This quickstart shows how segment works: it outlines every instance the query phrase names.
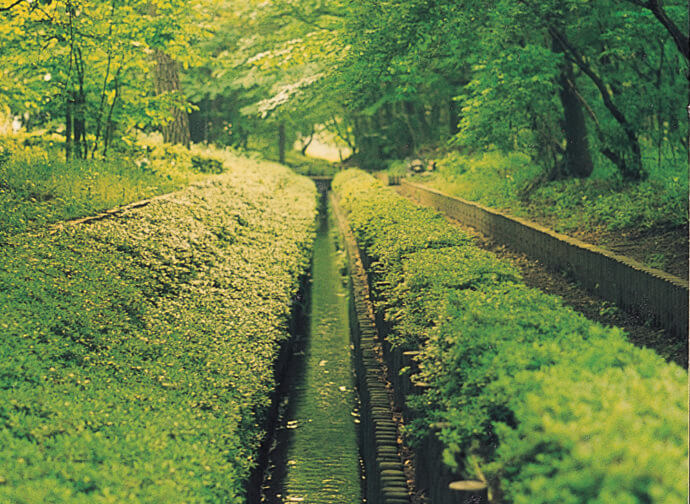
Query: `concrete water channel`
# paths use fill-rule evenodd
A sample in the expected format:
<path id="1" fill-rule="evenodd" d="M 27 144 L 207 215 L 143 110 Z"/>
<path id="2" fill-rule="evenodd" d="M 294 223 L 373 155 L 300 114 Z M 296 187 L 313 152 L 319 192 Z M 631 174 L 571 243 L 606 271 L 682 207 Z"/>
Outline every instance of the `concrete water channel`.
<path id="1" fill-rule="evenodd" d="M 280 417 L 262 491 L 262 502 L 266 504 L 291 503 L 320 504 L 356 504 L 362 502 L 362 476 L 357 426 L 359 414 L 351 356 L 350 330 L 348 318 L 348 291 L 339 267 L 339 260 L 335 244 L 334 229 L 328 219 L 327 198 L 323 197 L 321 211 L 318 219 L 310 288 L 310 304 L 308 322 L 304 334 L 297 336 L 292 359 L 284 381 L 285 394 L 280 409 Z"/>

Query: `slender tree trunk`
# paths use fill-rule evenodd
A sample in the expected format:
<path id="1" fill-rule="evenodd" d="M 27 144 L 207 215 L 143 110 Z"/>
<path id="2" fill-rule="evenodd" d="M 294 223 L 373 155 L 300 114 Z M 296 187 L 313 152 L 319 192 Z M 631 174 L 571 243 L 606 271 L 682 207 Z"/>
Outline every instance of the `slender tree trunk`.
<path id="1" fill-rule="evenodd" d="M 314 139 L 315 133 L 315 127 L 312 125 L 310 134 L 306 141 L 302 143 L 301 152 L 302 156 L 306 156 L 306 152 L 309 147 L 312 143 Z"/>
<path id="2" fill-rule="evenodd" d="M 77 47 L 74 51 L 75 65 L 78 88 L 74 93 L 73 127 L 74 143 L 78 157 L 84 159 L 88 158 L 88 146 L 86 136 L 86 110 L 87 104 L 86 95 L 84 87 L 85 73 L 85 68 L 81 49 Z"/>
<path id="3" fill-rule="evenodd" d="M 662 148 L 664 137 L 664 122 L 662 109 L 663 105 L 661 96 L 660 95 L 657 103 L 656 126 L 658 131 L 657 146 L 657 168 L 660 169 L 662 157 Z M 665 55 L 665 41 L 661 41 L 660 46 L 660 61 L 656 76 L 656 88 L 661 89 L 663 75 L 663 71 Z"/>
<path id="4" fill-rule="evenodd" d="M 72 134 L 73 112 L 73 106 L 71 94 L 70 92 L 66 92 L 65 109 L 65 152 L 66 160 L 69 161 L 72 156 Z"/>
<path id="5" fill-rule="evenodd" d="M 410 146 L 409 151 L 413 153 L 415 149 L 419 147 L 420 143 L 419 137 L 419 133 L 418 129 L 415 124 L 415 116 L 416 112 L 412 103 L 406 100 L 403 104 L 403 113 L 406 125 L 407 125 L 410 138 Z"/>
<path id="6" fill-rule="evenodd" d="M 559 93 L 564 112 L 563 128 L 566 138 L 565 161 L 565 169 L 567 174 L 579 178 L 585 178 L 592 174 L 593 164 L 590 153 L 587 136 L 587 129 L 583 109 L 574 89 L 574 76 L 571 63 L 567 61 L 561 73 Z"/>
<path id="7" fill-rule="evenodd" d="M 459 127 L 460 118 L 459 117 L 458 104 L 456 100 L 451 96 L 448 103 L 449 119 L 449 132 L 450 136 L 454 136 L 458 134 L 460 130 Z"/>
<path id="8" fill-rule="evenodd" d="M 426 116 L 426 107 L 422 104 L 416 104 L 412 103 L 416 118 L 421 141 L 422 145 L 426 143 L 431 139 L 431 127 L 428 122 Z"/>
<path id="9" fill-rule="evenodd" d="M 113 115 L 120 93 L 120 89 L 119 72 L 115 77 L 114 82 L 115 93 L 109 109 L 105 127 L 105 134 L 103 152 L 103 158 L 107 158 L 108 149 L 112 141 L 115 128 L 115 124 L 113 120 Z"/>
<path id="10" fill-rule="evenodd" d="M 431 108 L 430 121 L 432 139 L 435 141 L 439 140 L 441 136 L 441 108 L 438 101 L 434 101 L 434 102 Z"/>
<path id="11" fill-rule="evenodd" d="M 86 104 L 83 88 L 79 88 L 81 89 L 75 93 L 74 106 L 73 130 L 75 151 L 78 157 L 83 159 L 87 157 L 86 128 L 85 112 Z"/>

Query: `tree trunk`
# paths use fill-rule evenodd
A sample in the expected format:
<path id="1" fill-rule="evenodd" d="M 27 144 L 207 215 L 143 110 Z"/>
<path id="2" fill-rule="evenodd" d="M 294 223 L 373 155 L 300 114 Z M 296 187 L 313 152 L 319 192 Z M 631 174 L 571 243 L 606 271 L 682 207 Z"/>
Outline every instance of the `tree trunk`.
<path id="1" fill-rule="evenodd" d="M 113 115 L 120 93 L 120 87 L 119 72 L 115 75 L 114 84 L 115 94 L 111 103 L 105 125 L 105 132 L 103 152 L 103 159 L 107 157 L 108 148 L 112 142 L 114 131 L 116 126 L 113 119 Z"/>
<path id="2" fill-rule="evenodd" d="M 408 130 L 410 139 L 410 152 L 414 152 L 420 145 L 419 133 L 419 129 L 415 123 L 415 119 L 416 111 L 412 103 L 406 100 L 403 104 L 403 112 L 404 120 Z"/>
<path id="3" fill-rule="evenodd" d="M 574 88 L 574 77 L 571 63 L 567 62 L 562 71 L 560 81 L 560 89 L 559 93 L 564 112 L 563 130 L 566 138 L 565 161 L 565 170 L 568 175 L 580 178 L 587 178 L 593 172 L 593 164 L 590 153 L 587 136 L 587 128 L 583 110 Z"/>
<path id="4" fill-rule="evenodd" d="M 155 79 L 157 95 L 181 95 L 181 88 L 179 76 L 178 64 L 168 55 L 158 50 L 155 51 L 156 64 Z M 190 147 L 190 137 L 189 120 L 187 112 L 178 106 L 173 106 L 170 111 L 171 120 L 162 126 L 162 130 L 164 141 L 168 143 L 184 145 L 186 147 Z"/>
<path id="5" fill-rule="evenodd" d="M 68 162 L 71 158 L 72 154 L 72 132 L 73 110 L 73 105 L 72 100 L 71 93 L 66 93 L 67 97 L 65 101 L 65 157 Z"/>
<path id="6" fill-rule="evenodd" d="M 562 168 L 565 176 L 584 178 L 588 177 L 593 172 L 593 164 L 590 153 L 587 136 L 587 128 L 583 109 L 575 87 L 575 80 L 572 63 L 565 59 L 561 68 L 559 95 L 564 114 L 561 125 L 566 139 L 566 147 L 564 153 L 564 160 Z M 557 53 L 564 54 L 566 50 L 557 38 L 552 36 L 552 50 Z"/>
<path id="7" fill-rule="evenodd" d="M 302 142 L 301 153 L 304 156 L 306 156 L 306 153 L 309 147 L 312 143 L 314 139 L 315 135 L 315 129 L 314 125 L 312 125 L 310 134 L 308 138 L 304 141 Z"/>
<path id="8" fill-rule="evenodd" d="M 459 125 L 460 117 L 459 119 L 458 105 L 457 101 L 452 97 L 448 101 L 449 121 L 449 132 L 450 136 L 454 136 L 458 134 L 460 130 Z"/>
<path id="9" fill-rule="evenodd" d="M 430 119 L 431 135 L 432 140 L 437 141 L 441 138 L 441 108 L 438 101 L 434 101 L 431 107 Z"/>
<path id="10" fill-rule="evenodd" d="M 203 98 L 200 102 L 196 103 L 197 110 L 192 111 L 188 116 L 190 131 L 190 138 L 192 142 L 199 143 L 205 142 L 208 140 L 207 131 L 207 126 L 209 119 L 207 113 L 207 106 L 208 98 Z"/>
<path id="11" fill-rule="evenodd" d="M 627 152 L 617 152 L 606 147 L 600 151 L 614 162 L 621 172 L 624 179 L 629 180 L 642 180 L 647 176 L 642 164 L 641 150 L 635 126 L 629 122 L 623 113 L 613 101 L 613 87 L 607 85 L 591 66 L 587 59 L 582 55 L 578 49 L 569 43 L 564 34 L 553 27 L 549 27 L 549 31 L 554 42 L 558 44 L 563 53 L 567 55 L 593 83 L 597 88 L 605 106 L 623 130 L 628 140 Z"/>
<path id="12" fill-rule="evenodd" d="M 414 109 L 420 135 L 421 143 L 426 144 L 430 140 L 432 136 L 431 131 L 431 127 L 428 122 L 426 116 L 426 107 L 422 104 L 413 104 L 413 109 Z"/>
<path id="13" fill-rule="evenodd" d="M 73 130 L 75 151 L 78 157 L 84 159 L 87 157 L 86 126 L 85 113 L 86 101 L 82 87 L 78 92 L 75 93 L 74 105 Z"/>

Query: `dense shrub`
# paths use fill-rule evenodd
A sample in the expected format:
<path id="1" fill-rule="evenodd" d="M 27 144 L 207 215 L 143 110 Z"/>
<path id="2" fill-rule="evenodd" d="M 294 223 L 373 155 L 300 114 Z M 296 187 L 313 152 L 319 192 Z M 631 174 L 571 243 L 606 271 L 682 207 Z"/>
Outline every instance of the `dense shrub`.
<path id="1" fill-rule="evenodd" d="M 241 170 L 236 169 L 119 217 L 60 231 L 40 230 L 6 236 L 7 245 L 0 252 L 0 502 L 27 503 L 48 502 L 243 503 L 246 480 L 253 465 L 274 383 L 273 366 L 281 345 L 289 337 L 288 324 L 300 277 L 308 269 L 316 204 L 313 184 L 281 167 L 264 163 L 246 163 Z"/>
<path id="2" fill-rule="evenodd" d="M 444 461 L 469 477 L 486 478 L 496 499 L 514 503 L 655 502 L 684 502 L 687 498 L 687 372 L 650 351 L 632 346 L 620 329 L 602 327 L 561 304 L 559 299 L 523 285 L 516 271 L 490 254 L 477 249 L 470 241 L 430 209 L 417 207 L 384 187 L 367 174 L 352 170 L 333 180 L 361 248 L 371 262 L 370 269 L 377 306 L 393 324 L 390 340 L 394 345 L 421 346 L 419 379 L 431 387 L 416 403 L 420 417 L 411 430 L 420 437 L 432 422 L 443 422 L 440 437 L 445 446 Z"/>

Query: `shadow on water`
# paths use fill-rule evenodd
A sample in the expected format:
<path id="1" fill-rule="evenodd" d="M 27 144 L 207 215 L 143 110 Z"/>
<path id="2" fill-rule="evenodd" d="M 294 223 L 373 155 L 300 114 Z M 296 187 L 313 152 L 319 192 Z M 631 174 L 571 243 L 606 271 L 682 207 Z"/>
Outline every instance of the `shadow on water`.
<path id="1" fill-rule="evenodd" d="M 348 317 L 348 294 L 339 271 L 334 240 L 331 234 L 326 198 L 322 197 L 313 257 L 309 317 L 305 332 L 296 336 L 293 356 L 283 382 L 283 399 L 280 405 L 277 425 L 262 489 L 262 504 L 301 502 L 307 504 L 355 504 L 362 501 L 362 476 L 357 427 L 359 413 L 351 361 L 350 332 Z"/>

